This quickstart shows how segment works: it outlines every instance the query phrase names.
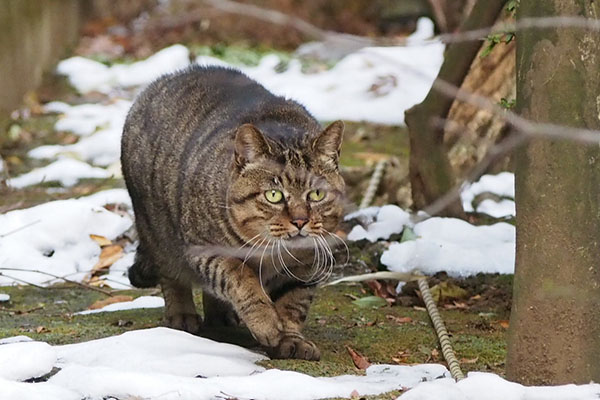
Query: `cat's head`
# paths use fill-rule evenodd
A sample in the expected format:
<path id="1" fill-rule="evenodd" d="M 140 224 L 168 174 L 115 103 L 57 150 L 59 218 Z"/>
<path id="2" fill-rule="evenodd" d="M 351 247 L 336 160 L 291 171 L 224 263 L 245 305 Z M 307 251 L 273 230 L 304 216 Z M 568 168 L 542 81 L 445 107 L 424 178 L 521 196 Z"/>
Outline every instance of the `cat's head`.
<path id="1" fill-rule="evenodd" d="M 304 237 L 325 237 L 336 228 L 343 213 L 344 182 L 339 172 L 338 166 L 344 126 L 341 121 L 336 121 L 320 132 L 305 137 L 297 146 L 286 146 L 269 139 L 253 125 L 245 124 L 238 128 L 235 137 L 235 149 L 232 164 L 232 178 L 228 193 L 228 205 L 231 221 L 245 240 L 262 237 L 272 239 L 294 240 Z"/>

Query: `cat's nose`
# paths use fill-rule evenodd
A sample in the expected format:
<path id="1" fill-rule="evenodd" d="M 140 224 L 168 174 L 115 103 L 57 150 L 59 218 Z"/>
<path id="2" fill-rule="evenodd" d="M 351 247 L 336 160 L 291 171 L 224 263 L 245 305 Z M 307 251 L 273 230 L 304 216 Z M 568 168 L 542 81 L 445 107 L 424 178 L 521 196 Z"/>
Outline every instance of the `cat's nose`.
<path id="1" fill-rule="evenodd" d="M 294 224 L 298 229 L 302 229 L 303 226 L 308 222 L 308 218 L 297 218 L 293 220 L 292 219 L 292 224 Z"/>

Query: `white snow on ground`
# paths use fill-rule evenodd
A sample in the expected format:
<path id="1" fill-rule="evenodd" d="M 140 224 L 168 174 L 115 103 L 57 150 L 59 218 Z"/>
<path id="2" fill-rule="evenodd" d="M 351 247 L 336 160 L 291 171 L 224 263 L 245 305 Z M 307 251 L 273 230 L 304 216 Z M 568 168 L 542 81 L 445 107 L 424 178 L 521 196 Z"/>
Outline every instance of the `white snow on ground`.
<path id="1" fill-rule="evenodd" d="M 330 70 L 314 73 L 302 73 L 300 60 L 292 60 L 285 72 L 275 70 L 281 61 L 276 55 L 266 55 L 257 67 L 246 67 L 230 66 L 239 69 L 258 81 L 274 93 L 299 101 L 319 120 L 329 121 L 339 119 L 358 121 L 362 120 L 388 124 L 404 124 L 404 110 L 420 102 L 428 92 L 443 60 L 444 45 L 440 42 L 431 41 L 427 44 L 402 47 L 366 48 L 345 57 Z M 79 57 L 70 58 L 59 63 L 57 70 L 60 74 L 66 75 L 73 86 L 81 92 L 98 91 L 110 93 L 111 89 L 121 87 L 144 86 L 164 73 L 176 71 L 189 65 L 189 51 L 181 45 L 175 45 L 162 50 L 146 60 L 127 65 L 116 65 L 108 67 L 101 63 Z M 433 22 L 423 17 L 418 23 L 417 31 L 413 34 L 413 38 L 433 37 Z M 201 55 L 195 62 L 202 65 L 228 65 L 222 61 Z M 70 123 L 63 122 L 63 127 L 68 127 Z"/>
<path id="2" fill-rule="evenodd" d="M 8 302 L 10 299 L 10 295 L 2 293 L 0 293 L 0 302 Z"/>
<path id="3" fill-rule="evenodd" d="M 22 281 L 37 284 L 47 284 L 61 281 L 48 275 L 21 270 L 29 269 L 38 270 L 74 280 L 81 280 L 92 268 L 98 260 L 101 248 L 88 236 L 91 234 L 103 236 L 112 240 L 127 230 L 133 224 L 130 217 L 117 214 L 92 203 L 99 200 L 100 195 L 95 195 L 88 204 L 86 198 L 54 201 L 26 209 L 13 211 L 0 215 L 0 266 L 16 270 L 4 270 L 0 280 L 0 286 Z M 111 191 L 114 195 L 122 197 L 119 191 Z"/>
<path id="4" fill-rule="evenodd" d="M 505 216 L 515 216 L 515 205 L 513 200 L 505 199 L 499 202 L 488 199 L 481 202 L 475 210 L 472 203 L 477 195 L 488 192 L 503 197 L 514 199 L 515 193 L 515 178 L 513 173 L 507 172 L 502 172 L 496 175 L 484 175 L 476 182 L 464 188 L 461 194 L 463 207 L 466 212 L 471 212 L 475 211 L 488 214 L 494 217 L 499 218 Z"/>
<path id="5" fill-rule="evenodd" d="M 417 269 L 428 275 L 443 271 L 454 277 L 464 277 L 476 274 L 480 272 L 489 273 L 501 273 L 506 274 L 514 272 L 515 250 L 515 227 L 507 223 L 499 223 L 488 226 L 474 226 L 460 219 L 448 218 L 431 218 L 414 226 L 413 230 L 417 236 L 416 240 L 411 240 L 400 243 L 394 243 L 382 254 L 381 262 L 393 271 L 402 272 L 410 272 Z"/>
<path id="6" fill-rule="evenodd" d="M 326 378 L 317 378 L 296 372 L 276 370 L 266 370 L 254 363 L 266 357 L 234 345 L 221 343 L 167 328 L 155 328 L 128 332 L 121 335 L 80 343 L 53 347 L 41 342 L 16 343 L 0 345 L 0 361 L 20 363 L 17 372 L 1 377 L 5 379 L 0 386 L 0 398 L 8 398 L 6 393 L 13 393 L 17 389 L 24 392 L 28 390 L 42 398 L 59 398 L 53 394 L 63 392 L 69 394 L 64 398 L 77 398 L 70 393 L 77 393 L 80 398 L 103 398 L 110 395 L 119 398 L 180 399 L 214 399 L 224 395 L 230 398 L 274 399 L 316 399 L 332 397 L 350 397 L 354 390 L 361 395 L 381 393 L 397 389 L 416 386 L 421 382 L 447 377 L 449 372 L 440 364 L 430 364 L 410 366 L 386 365 L 374 365 L 367 369 L 366 376 L 349 375 Z M 54 365 L 62 370 L 50 378 L 46 385 L 13 382 L 48 373 Z M 15 360 L 16 355 L 27 351 L 28 346 L 30 351 L 39 348 L 36 354 Z"/>
<path id="7" fill-rule="evenodd" d="M 190 64 L 189 51 L 184 45 L 173 45 L 158 52 L 145 60 L 126 65 L 114 65 L 110 67 L 98 62 L 81 57 L 74 57 L 60 62 L 57 68 L 57 73 L 68 76 L 71 84 L 79 91 L 83 93 L 94 91 L 108 93 L 115 87 L 129 87 L 147 84 L 164 74 L 172 72 L 186 67 Z"/>
<path id="8" fill-rule="evenodd" d="M 324 378 L 313 377 L 300 373 L 275 369 L 267 370 L 254 363 L 266 357 L 237 346 L 220 343 L 167 328 L 156 328 L 128 332 L 117 336 L 80 343 L 60 346 L 51 346 L 42 342 L 9 343 L 0 345 L 0 397 L 1 399 L 99 399 L 103 398 L 192 399 L 197 400 L 221 398 L 306 400 L 336 397 L 350 397 L 354 392 L 360 395 L 377 394 L 399 389 L 411 389 L 398 398 L 402 400 L 474 400 L 478 399 L 497 400 L 592 400 L 600 394 L 600 384 L 547 387 L 526 387 L 507 381 L 491 373 L 470 373 L 467 378 L 454 383 L 445 367 L 439 364 L 405 365 L 373 365 L 366 370 L 365 376 L 348 375 Z M 54 366 L 61 369 L 45 383 L 25 383 L 20 381 L 48 373 Z M 12 368 L 1 368 L 9 364 Z"/>
<path id="9" fill-rule="evenodd" d="M 393 234 L 402 232 L 403 226 L 412 226 L 409 213 L 401 209 L 395 205 L 386 205 L 380 208 L 378 207 L 370 207 L 367 211 L 363 210 L 356 213 L 351 214 L 346 217 L 347 220 L 355 217 L 362 216 L 368 217 L 372 215 L 376 217 L 376 222 L 368 224 L 366 230 L 360 225 L 355 225 L 348 235 L 348 240 L 355 241 L 366 239 L 371 242 L 375 242 L 379 239 L 387 239 Z"/>
<path id="10" fill-rule="evenodd" d="M 164 307 L 164 300 L 162 297 L 154 296 L 141 296 L 131 301 L 122 302 L 110 304 L 99 309 L 87 310 L 76 313 L 78 315 L 83 315 L 99 313 L 104 312 L 110 312 L 126 310 L 146 308 L 157 308 Z"/>
<path id="11" fill-rule="evenodd" d="M 591 400 L 600 398 L 600 384 L 578 385 L 568 385 L 545 387 L 528 387 L 507 381 L 494 374 L 478 372 L 470 372 L 466 379 L 456 382 L 451 379 L 439 379 L 434 381 L 422 383 L 399 398 L 403 400 L 484 400 Z"/>
<path id="12" fill-rule="evenodd" d="M 75 185 L 80 179 L 91 178 L 106 178 L 111 177 L 111 173 L 105 169 L 101 168 L 93 167 L 84 162 L 68 158 L 62 158 L 44 167 L 35 169 L 30 172 L 11 179 L 7 179 L 7 184 L 14 188 L 22 188 L 27 186 L 34 185 L 44 182 L 59 182 L 62 186 L 67 187 Z"/>
<path id="13" fill-rule="evenodd" d="M 53 347 L 44 342 L 31 341 L 27 342 L 19 342 L 0 345 L 0 378 L 12 380 L 23 380 L 44 375 L 50 372 L 57 359 L 57 352 Z"/>
<path id="14" fill-rule="evenodd" d="M 354 121 L 368 121 L 386 124 L 404 124 L 404 111 L 423 100 L 440 68 L 443 61 L 444 45 L 438 41 L 428 45 L 400 47 L 366 48 L 345 57 L 330 70 L 312 74 L 306 74 L 301 71 L 301 62 L 293 59 L 286 71 L 278 74 L 274 69 L 280 62 L 279 58 L 273 55 L 263 58 L 259 66 L 252 68 L 240 68 L 247 74 L 262 84 L 272 92 L 298 101 L 320 120 L 329 121 L 339 119 Z M 419 20 L 416 36 L 433 36 L 433 24 L 429 19 L 423 18 Z M 414 75 L 415 70 L 427 77 Z"/>

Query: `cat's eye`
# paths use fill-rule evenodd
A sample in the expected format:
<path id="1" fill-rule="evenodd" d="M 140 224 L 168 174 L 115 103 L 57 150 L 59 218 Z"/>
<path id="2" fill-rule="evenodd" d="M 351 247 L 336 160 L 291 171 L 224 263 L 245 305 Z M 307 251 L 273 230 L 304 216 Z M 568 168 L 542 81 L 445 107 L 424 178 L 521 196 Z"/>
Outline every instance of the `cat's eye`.
<path id="1" fill-rule="evenodd" d="M 280 190 L 270 189 L 272 190 L 268 190 L 265 192 L 265 196 L 268 201 L 272 203 L 279 203 L 283 198 L 283 194 Z"/>
<path id="2" fill-rule="evenodd" d="M 309 191 L 308 198 L 312 201 L 317 202 L 322 200 L 325 196 L 325 191 L 320 189 L 317 189 L 310 192 Z"/>

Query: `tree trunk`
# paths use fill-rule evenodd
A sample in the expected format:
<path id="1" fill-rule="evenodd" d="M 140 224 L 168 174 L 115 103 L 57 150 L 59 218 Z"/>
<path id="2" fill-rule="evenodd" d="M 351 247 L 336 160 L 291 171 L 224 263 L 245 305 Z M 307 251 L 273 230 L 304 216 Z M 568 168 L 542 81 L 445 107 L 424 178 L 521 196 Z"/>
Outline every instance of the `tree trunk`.
<path id="1" fill-rule="evenodd" d="M 445 119 L 453 102 L 452 98 L 441 95 L 433 88 L 423 102 L 406 111 L 405 120 L 409 129 L 410 143 L 410 158 L 409 163 L 411 187 L 414 205 L 415 209 L 422 209 L 451 189 L 454 184 L 454 179 L 444 143 L 444 129 L 433 125 L 436 118 Z M 444 61 L 437 78 L 460 86 L 468 72 L 472 62 L 480 48 L 481 43 L 476 41 L 470 42 L 454 43 L 449 46 L 446 52 Z M 463 31 L 487 27 L 495 21 L 506 0 L 480 0 L 476 4 L 461 29 Z M 464 215 L 461 202 L 457 199 L 446 208 L 444 215 L 459 216 Z"/>
<path id="2" fill-rule="evenodd" d="M 508 341 L 507 378 L 525 384 L 554 384 L 600 382 L 600 148 L 596 145 L 587 147 L 574 142 L 554 142 L 536 139 L 519 152 L 516 159 L 517 251 L 513 300 Z M 552 28 L 525 30 L 517 33 L 517 106 L 523 117 L 536 121 L 600 130 L 600 33 L 580 29 Z M 597 19 L 600 9 L 596 2 L 549 0 L 521 0 L 517 17 L 564 16 L 584 16 Z"/>

